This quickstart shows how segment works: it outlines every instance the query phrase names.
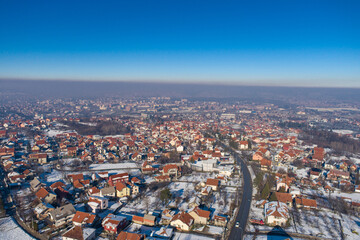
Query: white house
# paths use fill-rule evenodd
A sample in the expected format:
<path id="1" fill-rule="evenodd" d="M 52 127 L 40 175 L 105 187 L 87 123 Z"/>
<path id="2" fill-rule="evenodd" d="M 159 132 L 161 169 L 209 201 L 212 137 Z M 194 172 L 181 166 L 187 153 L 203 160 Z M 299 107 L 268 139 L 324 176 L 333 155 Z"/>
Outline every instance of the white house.
<path id="1" fill-rule="evenodd" d="M 269 225 L 274 226 L 278 225 L 281 226 L 285 226 L 289 217 L 289 212 L 288 208 L 286 204 L 278 201 L 273 201 L 265 204 L 264 209 L 265 218 L 265 222 Z"/>

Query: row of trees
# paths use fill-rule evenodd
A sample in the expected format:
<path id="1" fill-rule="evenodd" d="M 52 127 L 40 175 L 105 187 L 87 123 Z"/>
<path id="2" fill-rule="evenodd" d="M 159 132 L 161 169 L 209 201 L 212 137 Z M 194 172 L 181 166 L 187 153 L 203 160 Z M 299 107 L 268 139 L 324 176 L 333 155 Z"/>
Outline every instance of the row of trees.
<path id="1" fill-rule="evenodd" d="M 347 136 L 341 136 L 334 132 L 330 131 L 320 130 L 313 128 L 309 129 L 304 129 L 301 135 L 300 134 L 300 139 L 305 141 L 306 142 L 317 144 L 318 146 L 326 148 L 331 148 L 338 152 L 347 152 L 356 153 L 360 152 L 360 142 Z"/>
<path id="2" fill-rule="evenodd" d="M 66 125 L 72 130 L 76 130 L 79 134 L 84 135 L 102 135 L 100 136 L 108 135 L 112 135 L 130 133 L 131 129 L 116 121 L 107 121 L 97 122 L 96 126 L 90 125 L 80 124 L 80 123 L 73 121 L 62 121 L 62 123 Z"/>
<path id="3" fill-rule="evenodd" d="M 260 169 L 258 165 L 254 164 L 252 166 L 254 172 L 256 176 L 254 180 L 254 185 L 258 190 L 256 196 L 255 194 L 255 199 L 259 200 L 262 199 L 268 199 L 269 197 L 270 196 L 270 201 L 275 201 L 276 199 L 275 193 L 270 195 L 270 193 L 271 193 L 271 189 L 274 185 L 275 187 L 276 181 L 275 174 L 271 173 L 268 173 L 264 174 Z"/>

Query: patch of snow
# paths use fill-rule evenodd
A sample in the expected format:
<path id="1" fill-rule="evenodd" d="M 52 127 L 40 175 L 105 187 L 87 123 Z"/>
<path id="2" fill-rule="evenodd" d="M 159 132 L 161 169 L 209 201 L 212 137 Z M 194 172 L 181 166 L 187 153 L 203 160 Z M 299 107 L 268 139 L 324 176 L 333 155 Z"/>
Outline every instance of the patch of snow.
<path id="1" fill-rule="evenodd" d="M 204 236 L 203 236 L 187 233 L 175 232 L 175 234 L 173 238 L 173 240 L 206 240 L 215 239 L 210 237 Z"/>
<path id="2" fill-rule="evenodd" d="M 10 217 L 8 217 L 0 219 L 0 239 L 5 240 L 29 240 L 34 239 L 29 235 L 21 228 L 18 226 L 14 219 Z"/>
<path id="3" fill-rule="evenodd" d="M 138 167 L 135 163 L 129 162 L 125 163 L 120 163 L 112 164 L 108 163 L 104 164 L 91 164 L 90 167 L 91 170 L 104 170 L 121 169 L 138 168 Z"/>

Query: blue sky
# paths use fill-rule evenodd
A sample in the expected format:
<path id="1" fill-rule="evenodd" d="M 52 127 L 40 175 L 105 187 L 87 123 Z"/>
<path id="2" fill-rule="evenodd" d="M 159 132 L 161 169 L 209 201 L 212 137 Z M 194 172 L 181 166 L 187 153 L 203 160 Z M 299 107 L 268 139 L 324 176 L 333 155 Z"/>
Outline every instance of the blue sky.
<path id="1" fill-rule="evenodd" d="M 0 0 L 0 78 L 90 80 L 180 82 L 201 82 L 254 85 L 360 87 L 360 1 L 303 0 L 255 1 L 178 1 L 174 0 L 160 1 L 20 1 Z"/>

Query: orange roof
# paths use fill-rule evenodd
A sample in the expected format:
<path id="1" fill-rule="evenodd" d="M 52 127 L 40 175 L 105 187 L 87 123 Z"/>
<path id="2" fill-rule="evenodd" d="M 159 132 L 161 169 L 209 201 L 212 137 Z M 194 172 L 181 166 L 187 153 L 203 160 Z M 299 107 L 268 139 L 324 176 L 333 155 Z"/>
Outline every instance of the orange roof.
<path id="1" fill-rule="evenodd" d="M 175 164 L 168 164 L 164 166 L 163 169 L 164 173 L 169 173 L 167 172 L 171 169 L 175 169 L 179 170 L 179 167 Z"/>
<path id="2" fill-rule="evenodd" d="M 219 186 L 219 182 L 221 182 L 217 179 L 209 179 L 211 178 L 207 179 L 206 184 L 206 185 L 215 186 Z"/>
<path id="3" fill-rule="evenodd" d="M 302 204 L 304 206 L 313 207 L 317 207 L 317 203 L 316 200 L 312 199 L 301 198 L 297 198 L 295 200 L 297 205 L 298 204 Z"/>
<path id="4" fill-rule="evenodd" d="M 127 187 L 124 183 L 120 182 L 117 182 L 115 188 L 116 186 L 116 190 L 120 191 L 125 188 Z"/>
<path id="5" fill-rule="evenodd" d="M 176 214 L 171 221 L 179 220 L 190 227 L 192 224 L 194 220 L 194 218 L 189 214 L 185 212 L 181 212 L 177 214 Z"/>
<path id="6" fill-rule="evenodd" d="M 132 221 L 143 222 L 144 218 L 145 217 L 134 215 L 132 219 Z"/>
<path id="7" fill-rule="evenodd" d="M 281 202 L 285 203 L 290 202 L 292 202 L 292 195 L 289 193 L 287 193 L 275 192 L 275 194 L 277 198 L 278 201 Z"/>
<path id="8" fill-rule="evenodd" d="M 41 199 L 45 198 L 49 193 L 45 188 L 42 188 L 36 192 L 36 196 Z"/>
<path id="9" fill-rule="evenodd" d="M 76 226 L 72 228 L 63 235 L 63 237 L 66 237 L 72 239 L 82 240 L 84 239 L 83 236 L 83 231 L 81 226 Z"/>
<path id="10" fill-rule="evenodd" d="M 65 184 L 63 182 L 59 181 L 54 183 L 50 186 L 52 189 L 56 189 L 56 188 L 65 186 Z"/>
<path id="11" fill-rule="evenodd" d="M 77 211 L 72 220 L 74 222 L 84 224 L 82 223 L 92 224 L 94 221 L 96 217 L 96 215 L 89 213 L 78 211 Z"/>
<path id="12" fill-rule="evenodd" d="M 140 234 L 127 232 L 121 231 L 117 237 L 116 240 L 139 240 L 143 239 L 143 235 Z"/>
<path id="13" fill-rule="evenodd" d="M 194 211 L 198 216 L 208 219 L 210 216 L 210 211 L 203 210 L 197 207 L 194 209 Z"/>

